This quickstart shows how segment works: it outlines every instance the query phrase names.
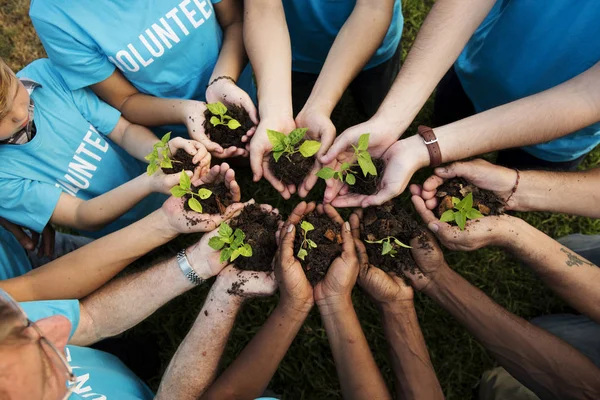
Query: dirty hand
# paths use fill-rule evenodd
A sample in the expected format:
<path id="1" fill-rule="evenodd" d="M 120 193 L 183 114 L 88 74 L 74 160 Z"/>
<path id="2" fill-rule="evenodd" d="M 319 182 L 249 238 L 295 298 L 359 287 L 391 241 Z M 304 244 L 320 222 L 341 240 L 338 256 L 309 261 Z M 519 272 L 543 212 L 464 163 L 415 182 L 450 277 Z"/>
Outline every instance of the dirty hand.
<path id="1" fill-rule="evenodd" d="M 221 163 L 223 164 L 213 166 L 206 175 L 195 181 L 191 181 L 194 186 L 205 185 L 214 185 L 223 183 L 229 191 L 228 195 L 231 201 L 238 202 L 241 200 L 241 190 L 235 178 L 235 171 L 226 163 Z"/>
<path id="2" fill-rule="evenodd" d="M 275 293 L 277 287 L 277 283 L 272 273 L 252 271 L 243 271 L 236 268 L 231 264 L 224 268 L 218 275 L 216 283 L 226 291 L 230 296 L 242 301 L 249 298 L 269 296 Z"/>
<path id="3" fill-rule="evenodd" d="M 194 271 L 198 274 L 199 277 L 205 280 L 217 275 L 228 265 L 228 261 L 220 262 L 220 250 L 215 250 L 208 245 L 211 238 L 219 236 L 219 228 L 214 230 L 203 235 L 199 241 L 186 249 L 186 254 L 189 262 Z"/>
<path id="4" fill-rule="evenodd" d="M 205 174 L 210 167 L 211 159 L 211 155 L 203 144 L 195 140 L 189 140 L 179 137 L 177 137 L 172 139 L 168 142 L 171 159 L 177 152 L 180 149 L 193 156 L 192 162 L 196 167 L 192 172 L 194 173 L 192 180 L 196 179 Z"/>
<path id="5" fill-rule="evenodd" d="M 428 232 L 424 232 L 425 240 L 420 237 L 416 237 L 410 240 L 411 249 L 411 253 L 417 266 L 414 270 L 406 270 L 404 273 L 413 288 L 419 291 L 426 291 L 436 280 L 437 275 L 445 269 L 449 269 L 442 252 L 434 237 Z"/>

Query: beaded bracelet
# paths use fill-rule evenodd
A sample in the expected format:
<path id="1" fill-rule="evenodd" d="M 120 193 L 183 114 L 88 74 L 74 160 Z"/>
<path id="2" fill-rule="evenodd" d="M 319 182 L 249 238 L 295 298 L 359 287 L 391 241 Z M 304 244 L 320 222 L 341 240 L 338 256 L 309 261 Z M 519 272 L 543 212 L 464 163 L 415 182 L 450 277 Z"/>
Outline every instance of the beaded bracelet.
<path id="1" fill-rule="evenodd" d="M 216 78 L 215 78 L 208 84 L 207 88 L 211 86 L 214 83 L 218 81 L 223 79 L 227 79 L 231 81 L 235 84 L 236 84 L 236 82 L 232 77 L 228 76 L 220 76 Z"/>
<path id="2" fill-rule="evenodd" d="M 506 201 L 507 205 L 508 203 L 517 190 L 520 179 L 520 174 L 519 170 L 515 168 L 514 170 L 515 170 L 517 174 L 517 178 L 514 186 L 512 189 L 511 193 L 507 199 Z"/>

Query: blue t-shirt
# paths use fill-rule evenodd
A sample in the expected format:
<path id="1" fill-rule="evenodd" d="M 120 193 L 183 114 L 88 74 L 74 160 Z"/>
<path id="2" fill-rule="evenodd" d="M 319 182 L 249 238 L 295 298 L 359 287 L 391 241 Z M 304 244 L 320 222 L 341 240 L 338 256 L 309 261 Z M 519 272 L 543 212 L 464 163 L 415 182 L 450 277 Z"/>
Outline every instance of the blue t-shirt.
<path id="1" fill-rule="evenodd" d="M 212 6 L 221 0 L 92 0 L 31 0 L 30 17 L 49 57 L 54 63 L 71 90 L 78 89 L 106 80 L 118 68 L 123 74 L 140 92 L 163 98 L 191 99 L 204 101 L 208 81 L 216 64 L 224 36 Z M 246 68 L 237 84 L 254 98 L 255 92 L 250 69 Z M 173 134 L 186 135 L 185 127 L 177 126 Z"/>
<path id="2" fill-rule="evenodd" d="M 138 400 L 153 399 L 154 395 L 150 389 L 130 370 L 116 357 L 102 351 L 84 347 L 68 345 L 65 348 L 65 356 L 77 378 L 73 393 L 68 399 L 73 400 L 116 399 L 123 400 Z M 72 324 L 70 335 L 71 338 L 78 327 L 80 316 L 79 302 L 75 300 L 60 300 L 58 301 L 44 301 L 20 303 L 29 318 L 34 321 L 56 315 L 66 316 Z"/>
<path id="3" fill-rule="evenodd" d="M 24 275 L 32 269 L 31 263 L 28 258 L 25 249 L 20 244 L 12 233 L 0 226 L 0 280 L 4 280 Z"/>
<path id="4" fill-rule="evenodd" d="M 600 8 L 595 1 L 548 0 L 544 1 L 526 0 L 499 0 L 469 42 L 455 64 L 455 70 L 475 108 L 479 112 L 529 96 L 556 86 L 582 73 L 600 61 Z M 595 124 L 567 136 L 547 143 L 525 147 L 526 151 L 539 158 L 554 162 L 574 160 L 593 149 L 600 141 L 600 124 Z"/>
<path id="5" fill-rule="evenodd" d="M 46 58 L 34 62 L 18 73 L 18 77 L 27 77 L 42 84 L 30 94 L 35 104 L 34 117 L 37 133 L 30 142 L 20 145 L 0 145 L 0 216 L 40 233 L 49 221 L 61 194 L 66 193 L 85 200 L 91 199 L 107 192 L 142 174 L 145 170 L 145 164 L 129 155 L 106 136 L 114 129 L 121 115 L 118 111 L 100 100 L 91 90 L 87 88 L 71 91 Z M 146 198 L 119 219 L 97 232 L 80 232 L 86 236 L 99 237 L 131 224 L 160 207 L 166 197 L 161 194 L 153 194 Z"/>
<path id="6" fill-rule="evenodd" d="M 283 0 L 286 19 L 290 35 L 292 51 L 292 69 L 295 71 L 315 74 L 319 74 L 325 62 L 327 56 L 340 30 L 352 12 L 356 4 L 356 0 Z M 384 40 L 364 69 L 368 69 L 377 66 L 390 59 L 394 54 L 400 41 L 404 22 L 402 12 L 400 0 L 395 0 L 392 20 Z M 364 29 L 364 34 L 369 35 L 369 28 L 367 25 Z"/>

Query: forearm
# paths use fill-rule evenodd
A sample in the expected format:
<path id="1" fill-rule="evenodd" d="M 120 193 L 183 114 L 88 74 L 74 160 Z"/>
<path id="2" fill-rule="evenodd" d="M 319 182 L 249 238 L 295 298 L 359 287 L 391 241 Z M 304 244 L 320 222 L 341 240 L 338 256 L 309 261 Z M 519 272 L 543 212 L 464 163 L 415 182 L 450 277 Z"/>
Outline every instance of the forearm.
<path id="1" fill-rule="evenodd" d="M 510 313 L 494 302 L 483 293 L 446 266 L 438 270 L 434 281 L 425 290 L 426 294 L 445 309 L 479 341 L 510 374 L 543 399 L 595 399 L 600 397 L 600 370 L 588 359 L 571 346 L 547 332 Z"/>
<path id="2" fill-rule="evenodd" d="M 387 399 L 391 397 L 381 374 L 374 360 L 352 304 L 351 299 L 347 299 L 346 303 L 342 306 L 332 308 L 319 305 L 319 309 L 333 355 L 341 386 L 343 397 L 347 399 Z"/>
<path id="3" fill-rule="evenodd" d="M 156 126 L 169 125 L 185 124 L 188 115 L 185 111 L 186 106 L 193 100 L 171 99 L 156 97 L 141 93 L 135 93 L 126 99 L 119 109 L 124 117 L 129 121 L 135 124 L 152 127 Z"/>
<path id="4" fill-rule="evenodd" d="M 58 299 L 81 298 L 96 290 L 120 272 L 128 265 L 143 255 L 177 236 L 176 232 L 167 228 L 167 220 L 162 211 L 158 210 L 141 220 L 134 223 L 129 226 L 86 245 L 20 277 L 0 282 L 0 287 L 8 292 L 18 301 L 29 301 Z M 152 231 L 151 235 L 145 234 Z"/>
<path id="5" fill-rule="evenodd" d="M 207 399 L 236 399 L 259 398 L 263 393 L 306 318 L 310 309 L 300 310 L 285 306 L 280 303 L 269 317 L 263 326 L 236 359 L 207 391 L 202 398 Z"/>
<path id="6" fill-rule="evenodd" d="M 431 361 L 423 335 L 421 331 L 414 306 L 411 301 L 409 305 L 404 304 L 384 306 L 383 311 L 383 325 L 386 337 L 391 349 L 392 364 L 396 381 L 396 398 L 401 399 L 443 399 L 444 396 Z"/>
<path id="7" fill-rule="evenodd" d="M 266 118 L 273 114 L 289 116 L 290 120 L 293 116 L 291 85 L 291 45 L 284 10 L 281 1 L 261 0 L 245 0 L 244 7 L 244 43 L 256 76 L 259 102 L 259 113 L 262 118 Z"/>
<path id="8" fill-rule="evenodd" d="M 153 147 L 155 143 L 159 142 L 159 140 L 151 131 L 144 127 L 136 124 L 129 124 L 124 133 L 117 144 L 133 157 L 145 163 L 149 162 L 144 157 L 153 151 Z"/>
<path id="9" fill-rule="evenodd" d="M 210 291 L 205 303 L 189 333 L 181 344 L 167 368 L 160 385 L 156 399 L 174 399 L 183 400 L 200 398 L 216 376 L 218 365 L 241 305 L 241 299 L 226 293 L 226 288 L 221 287 L 218 278 Z"/>
<path id="10" fill-rule="evenodd" d="M 222 45 L 216 65 L 210 78 L 210 81 L 221 76 L 228 76 L 237 81 L 244 67 L 247 63 L 247 58 L 242 36 L 243 32 L 241 18 L 240 21 L 234 23 L 228 26 L 224 31 L 223 45 Z"/>
<path id="11" fill-rule="evenodd" d="M 351 82 L 367 63 L 381 44 L 389 28 L 393 12 L 393 1 L 385 1 L 374 4 L 370 2 L 358 1 L 352 13 L 339 32 L 328 54 L 327 58 L 304 108 L 313 108 L 324 112 L 329 116 Z M 364 29 L 369 26 L 369 33 L 364 35 Z"/>
<path id="12" fill-rule="evenodd" d="M 396 125 L 408 126 L 419 112 L 443 76 L 452 65 L 476 29 L 485 18 L 497 0 L 440 0 L 434 4 L 422 25 L 393 86 L 379 110 L 376 117 L 382 117 L 389 120 L 391 124 Z M 404 132 L 400 130 L 398 137 Z"/>

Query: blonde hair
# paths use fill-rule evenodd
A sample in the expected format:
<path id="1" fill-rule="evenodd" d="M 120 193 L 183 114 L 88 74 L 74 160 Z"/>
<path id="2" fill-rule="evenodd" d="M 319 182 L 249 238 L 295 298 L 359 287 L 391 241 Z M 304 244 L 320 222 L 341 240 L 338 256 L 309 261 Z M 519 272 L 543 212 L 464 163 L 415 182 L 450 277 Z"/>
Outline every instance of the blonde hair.
<path id="1" fill-rule="evenodd" d="M 7 106 L 12 103 L 12 91 L 13 85 L 16 79 L 16 75 L 4 61 L 1 57 L 0 60 L 0 120 L 6 116 L 10 110 Z"/>

